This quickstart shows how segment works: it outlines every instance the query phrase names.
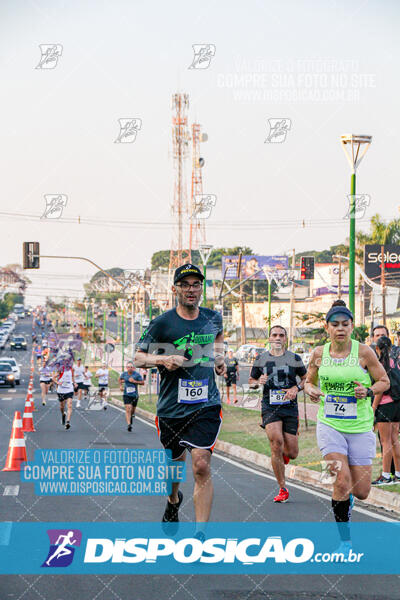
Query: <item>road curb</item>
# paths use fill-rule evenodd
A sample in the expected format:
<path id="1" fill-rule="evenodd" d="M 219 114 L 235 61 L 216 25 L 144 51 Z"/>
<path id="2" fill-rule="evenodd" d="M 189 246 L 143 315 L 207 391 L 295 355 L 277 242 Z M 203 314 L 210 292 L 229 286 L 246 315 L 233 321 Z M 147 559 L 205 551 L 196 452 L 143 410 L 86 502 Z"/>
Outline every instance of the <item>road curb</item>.
<path id="1" fill-rule="evenodd" d="M 272 467 L 270 457 L 259 453 L 224 441 L 218 440 L 215 446 L 215 450 L 220 452 L 227 456 L 249 464 L 258 466 L 272 473 Z M 362 505 L 385 509 L 400 515 L 400 494 L 388 492 L 375 488 L 372 488 L 368 497 L 366 500 L 356 501 Z M 324 491 L 328 492 L 332 492 L 332 485 L 320 481 L 321 473 L 299 466 L 289 464 L 286 468 L 286 476 L 291 480 L 307 484 Z M 136 408 L 136 414 L 149 422 L 154 423 L 155 418 L 155 414 L 140 408 Z M 124 406 L 122 401 L 112 398 L 112 401 L 119 406 Z"/>

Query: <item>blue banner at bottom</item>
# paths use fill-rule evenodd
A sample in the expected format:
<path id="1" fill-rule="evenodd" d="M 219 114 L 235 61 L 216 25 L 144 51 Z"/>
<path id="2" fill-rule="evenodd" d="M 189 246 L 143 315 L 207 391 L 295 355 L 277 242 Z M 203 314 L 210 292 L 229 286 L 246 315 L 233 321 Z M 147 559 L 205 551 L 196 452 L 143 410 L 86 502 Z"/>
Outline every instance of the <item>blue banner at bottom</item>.
<path id="1" fill-rule="evenodd" d="M 0 574 L 163 574 L 207 573 L 223 574 L 400 574 L 400 523 L 351 523 L 351 542 L 341 543 L 336 523 L 279 522 L 209 523 L 203 531 L 199 531 L 194 523 L 167 524 L 140 522 L 94 522 L 54 523 L 2 522 L 0 526 Z"/>

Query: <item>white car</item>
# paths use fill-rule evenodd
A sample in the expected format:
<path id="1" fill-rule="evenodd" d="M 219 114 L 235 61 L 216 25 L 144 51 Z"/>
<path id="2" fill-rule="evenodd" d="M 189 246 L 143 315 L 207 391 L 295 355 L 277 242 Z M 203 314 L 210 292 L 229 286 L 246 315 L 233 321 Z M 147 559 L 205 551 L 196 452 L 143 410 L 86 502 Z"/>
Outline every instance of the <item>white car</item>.
<path id="1" fill-rule="evenodd" d="M 7 335 L 3 335 L 0 331 L 0 349 L 4 349 L 6 345 L 7 341 Z"/>
<path id="2" fill-rule="evenodd" d="M 250 351 L 255 347 L 253 344 L 245 344 L 241 346 L 240 346 L 236 353 L 236 357 L 238 361 L 242 361 L 244 362 L 248 360 Z"/>
<path id="3" fill-rule="evenodd" d="M 2 323 L 3 327 L 8 327 L 12 332 L 15 328 L 15 324 L 13 320 L 12 319 L 8 319 L 3 324 Z"/>
<path id="4" fill-rule="evenodd" d="M 13 319 L 14 322 L 17 322 L 18 320 L 18 315 L 14 312 L 13 312 L 9 314 L 9 319 Z"/>
<path id="5" fill-rule="evenodd" d="M 20 368 L 22 365 L 16 362 L 15 358 L 11 357 L 0 356 L 0 363 L 4 363 L 9 364 L 12 368 L 13 373 L 15 378 L 15 382 L 18 386 L 20 383 L 20 376 L 21 378 Z"/>

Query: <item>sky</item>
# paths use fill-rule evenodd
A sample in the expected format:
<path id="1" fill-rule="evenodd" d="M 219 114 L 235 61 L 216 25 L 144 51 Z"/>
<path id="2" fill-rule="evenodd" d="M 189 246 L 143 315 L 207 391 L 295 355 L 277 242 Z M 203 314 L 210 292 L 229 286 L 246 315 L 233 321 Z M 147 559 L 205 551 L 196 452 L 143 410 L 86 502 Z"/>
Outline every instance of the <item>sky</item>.
<path id="1" fill-rule="evenodd" d="M 148 267 L 154 251 L 170 248 L 174 181 L 171 135 L 171 95 L 177 92 L 190 94 L 189 123 L 200 122 L 209 139 L 202 144 L 204 193 L 216 195 L 216 204 L 206 222 L 207 242 L 215 246 L 247 245 L 265 255 L 325 248 L 343 241 L 348 232 L 347 208 L 351 173 L 339 140 L 343 133 L 371 134 L 374 138 L 357 174 L 357 193 L 366 194 L 370 202 L 357 228 L 368 228 L 368 219 L 377 212 L 387 219 L 399 216 L 396 196 L 399 77 L 399 3 L 394 0 L 347 1 L 267 0 L 183 2 L 106 1 L 3 0 L 0 6 L 1 138 L 2 148 L 0 265 L 22 261 L 22 241 L 40 241 L 42 255 L 86 256 L 105 268 L 116 266 L 131 269 Z M 59 259 L 42 259 L 40 272 L 30 272 L 32 300 L 51 292 L 74 297 L 82 293 L 82 283 L 96 272 L 88 263 Z M 207 69 L 191 68 L 194 44 L 212 44 L 215 50 Z M 140 119 L 141 126 L 133 143 L 115 143 L 120 131 L 119 119 Z M 45 213 L 46 195 L 60 195 L 67 200 L 61 218 L 39 218 Z M 61 53 L 53 69 L 38 68 L 43 44 L 57 44 Z M 269 141 L 270 122 L 285 121 L 287 132 L 275 141 Z M 190 159 L 187 166 L 187 189 L 190 194 Z"/>

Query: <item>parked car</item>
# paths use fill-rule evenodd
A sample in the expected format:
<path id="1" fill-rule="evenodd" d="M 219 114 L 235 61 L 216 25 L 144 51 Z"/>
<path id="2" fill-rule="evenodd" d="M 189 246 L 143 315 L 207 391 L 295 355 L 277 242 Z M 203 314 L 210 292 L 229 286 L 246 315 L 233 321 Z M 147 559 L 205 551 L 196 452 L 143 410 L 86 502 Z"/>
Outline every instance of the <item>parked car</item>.
<path id="1" fill-rule="evenodd" d="M 1 356 L 0 359 L 0 364 L 3 363 L 9 364 L 11 367 L 15 378 L 15 382 L 18 386 L 20 383 L 20 376 L 21 378 L 20 368 L 22 365 L 16 362 L 16 359 L 12 357 L 7 357 Z"/>
<path id="2" fill-rule="evenodd" d="M 1 326 L 0 329 L 0 336 L 5 337 L 6 341 L 9 337 L 9 328 L 6 328 Z"/>
<path id="3" fill-rule="evenodd" d="M 240 346 L 236 353 L 236 357 L 238 361 L 246 362 L 248 358 L 248 354 L 252 348 L 254 348 L 255 347 L 251 344 L 245 344 L 241 346 Z"/>
<path id="4" fill-rule="evenodd" d="M 6 345 L 7 341 L 8 338 L 6 334 L 2 335 L 0 331 L 0 349 L 4 349 Z"/>
<path id="5" fill-rule="evenodd" d="M 21 349 L 26 351 L 27 349 L 27 343 L 25 337 L 22 335 L 13 335 L 10 342 L 10 348 L 14 350 Z"/>
<path id="6" fill-rule="evenodd" d="M 5 325 L 1 327 L 1 333 L 7 337 L 8 340 L 10 336 L 12 332 L 12 331 L 11 327 L 7 325 Z"/>
<path id="7" fill-rule="evenodd" d="M 265 349 L 264 347 L 258 347 L 254 346 L 249 350 L 247 358 L 248 362 L 253 363 L 260 355 Z"/>
<path id="8" fill-rule="evenodd" d="M 15 388 L 15 378 L 11 365 L 7 363 L 0 363 L 0 385 L 10 386 L 11 388 Z"/>
<path id="9" fill-rule="evenodd" d="M 14 323 L 13 319 L 8 319 L 2 323 L 3 327 L 8 327 L 12 332 L 15 328 L 15 321 Z"/>

